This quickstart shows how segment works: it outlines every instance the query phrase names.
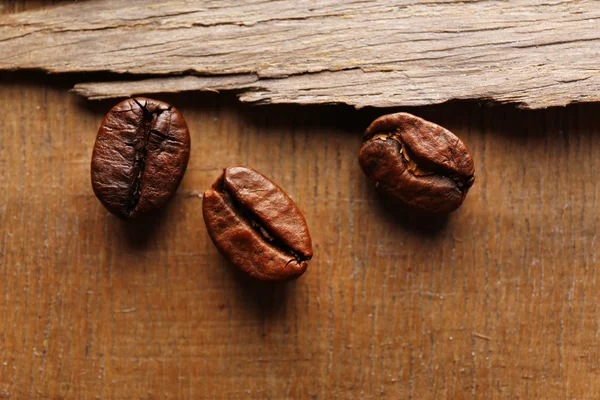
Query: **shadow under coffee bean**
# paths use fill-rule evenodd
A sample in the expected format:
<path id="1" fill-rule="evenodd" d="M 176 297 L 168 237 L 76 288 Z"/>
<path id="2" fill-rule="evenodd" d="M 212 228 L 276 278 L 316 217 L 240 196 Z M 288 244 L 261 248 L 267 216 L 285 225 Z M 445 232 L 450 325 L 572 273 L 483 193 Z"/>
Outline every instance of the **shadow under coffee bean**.
<path id="1" fill-rule="evenodd" d="M 308 260 L 312 258 L 312 243 L 304 217 L 291 198 L 277 185 L 259 172 L 247 167 L 228 167 L 203 196 L 203 215 L 208 232 L 217 249 L 235 266 L 251 277 L 267 281 L 280 281 L 297 278 L 305 272 Z"/>
<path id="2" fill-rule="evenodd" d="M 94 147 L 91 164 L 91 179 L 94 192 L 103 205 L 113 214 L 124 219 L 134 218 L 151 212 L 163 206 L 176 191 L 187 167 L 190 151 L 190 137 L 186 122 L 177 109 L 164 102 L 143 98 L 134 98 L 123 101 L 110 110 L 101 124 Z"/>
<path id="3" fill-rule="evenodd" d="M 462 204 L 467 193 L 474 181 L 474 165 L 472 157 L 464 143 L 453 133 L 440 126 L 407 113 L 397 113 L 379 117 L 367 128 L 359 154 L 360 165 L 367 177 L 383 192 L 402 203 L 419 210 L 430 213 L 448 213 L 455 210 Z"/>

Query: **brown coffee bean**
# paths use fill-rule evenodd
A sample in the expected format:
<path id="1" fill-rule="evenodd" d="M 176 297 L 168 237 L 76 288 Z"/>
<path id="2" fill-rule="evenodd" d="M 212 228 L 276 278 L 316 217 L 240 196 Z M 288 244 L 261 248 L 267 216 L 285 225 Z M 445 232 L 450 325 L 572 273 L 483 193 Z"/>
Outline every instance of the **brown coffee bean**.
<path id="1" fill-rule="evenodd" d="M 297 278 L 304 273 L 307 267 L 306 261 L 312 258 L 312 245 L 307 225 L 303 216 L 293 201 L 280 187 L 263 175 L 251 168 L 238 166 L 225 168 L 223 173 L 203 195 L 203 215 L 208 232 L 217 249 L 234 265 L 242 271 L 255 278 L 267 281 L 279 281 Z"/>
<path id="2" fill-rule="evenodd" d="M 166 103 L 146 98 L 134 98 L 123 101 L 111 109 L 102 122 L 96 139 L 91 162 L 91 177 L 93 189 L 97 197 L 109 211 L 120 218 L 129 219 L 148 213 L 164 205 L 175 192 L 186 170 L 190 151 L 190 136 L 185 120 L 178 110 Z"/>
<path id="3" fill-rule="evenodd" d="M 474 180 L 474 163 L 468 149 L 456 135 L 444 128 L 407 113 L 396 113 L 377 118 L 366 130 L 359 156 L 359 162 L 365 174 L 385 193 L 407 205 L 431 213 L 446 213 L 456 210 L 462 203 Z"/>

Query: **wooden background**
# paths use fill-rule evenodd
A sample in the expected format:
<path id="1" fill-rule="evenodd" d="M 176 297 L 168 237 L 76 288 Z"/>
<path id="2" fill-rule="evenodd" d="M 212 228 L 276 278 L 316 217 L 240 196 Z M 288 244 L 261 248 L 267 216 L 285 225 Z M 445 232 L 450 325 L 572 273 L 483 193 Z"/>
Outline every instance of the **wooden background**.
<path id="1" fill-rule="evenodd" d="M 164 211 L 148 220 L 124 223 L 111 216 L 94 197 L 89 180 L 89 162 L 98 124 L 115 101 L 89 102 L 66 92 L 79 79 L 32 73 L 1 73 L 0 84 L 0 398 L 118 398 L 263 399 L 596 398 L 600 397 L 598 252 L 600 147 L 600 103 L 537 111 L 518 110 L 510 106 L 488 107 L 470 101 L 406 110 L 436 122 L 456 132 L 470 148 L 475 159 L 477 179 L 462 208 L 447 219 L 423 219 L 383 202 L 365 180 L 357 161 L 361 132 L 372 119 L 393 109 L 354 110 L 344 106 L 251 106 L 239 104 L 233 95 L 201 94 L 156 96 L 180 108 L 193 134 L 191 160 L 180 190 Z M 200 195 L 226 165 L 249 164 L 274 179 L 289 192 L 304 212 L 312 233 L 315 255 L 306 274 L 291 284 L 272 286 L 248 281 L 237 275 L 215 250 L 204 228 Z M 51 2 L 3 2 L 3 13 L 42 6 Z"/>

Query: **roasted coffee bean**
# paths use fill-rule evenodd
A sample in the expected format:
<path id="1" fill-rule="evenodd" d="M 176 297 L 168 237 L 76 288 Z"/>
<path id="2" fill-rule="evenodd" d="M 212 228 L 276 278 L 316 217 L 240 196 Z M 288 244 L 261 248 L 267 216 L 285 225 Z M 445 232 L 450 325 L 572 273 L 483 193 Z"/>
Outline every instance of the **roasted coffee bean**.
<path id="1" fill-rule="evenodd" d="M 267 281 L 279 281 L 297 278 L 304 273 L 307 267 L 306 261 L 312 258 L 312 245 L 307 225 L 303 216 L 293 201 L 280 187 L 263 175 L 251 168 L 238 166 L 225 168 L 223 173 L 203 195 L 203 215 L 208 232 L 217 249 L 234 265 L 242 271 L 255 278 Z"/>
<path id="2" fill-rule="evenodd" d="M 93 152 L 91 164 L 91 179 L 94 192 L 103 205 L 113 214 L 124 219 L 134 218 L 152 211 L 164 205 L 175 192 L 186 170 L 190 151 L 190 136 L 185 120 L 178 110 L 166 103 L 144 98 L 132 98 L 117 104 L 105 117 L 99 129 Z"/>
<path id="3" fill-rule="evenodd" d="M 462 203 L 474 180 L 474 163 L 468 149 L 456 135 L 444 128 L 407 113 L 396 113 L 377 118 L 366 130 L 359 156 L 360 165 L 366 175 L 380 190 L 403 203 L 423 211 L 433 213 L 446 213 L 456 210 Z"/>

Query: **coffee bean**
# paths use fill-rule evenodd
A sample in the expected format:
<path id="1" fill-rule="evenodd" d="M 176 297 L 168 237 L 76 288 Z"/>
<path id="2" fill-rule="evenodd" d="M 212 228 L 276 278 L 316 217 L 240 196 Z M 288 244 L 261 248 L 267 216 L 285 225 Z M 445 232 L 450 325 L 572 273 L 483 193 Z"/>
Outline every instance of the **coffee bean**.
<path id="1" fill-rule="evenodd" d="M 175 192 L 186 170 L 190 151 L 190 139 L 186 122 L 177 109 L 163 102 L 144 98 L 134 98 L 123 101 L 111 109 L 102 122 L 96 139 L 91 162 L 91 179 L 94 192 L 103 205 L 113 214 L 124 219 L 134 218 L 152 211 L 164 205 Z"/>
<path id="2" fill-rule="evenodd" d="M 456 135 L 444 128 L 407 113 L 397 113 L 383 116 L 375 120 L 366 130 L 359 156 L 359 162 L 365 174 L 380 190 L 403 203 L 423 211 L 433 213 L 446 213 L 456 210 L 462 203 L 474 180 L 474 163 L 468 149 Z"/>
<path id="3" fill-rule="evenodd" d="M 307 225 L 303 216 L 291 198 L 276 184 L 260 173 L 249 167 L 227 167 L 203 197 L 203 216 L 210 236 L 217 249 L 234 265 L 242 271 L 255 278 L 267 281 L 279 281 L 297 278 L 304 273 L 307 267 L 306 261 L 312 258 L 312 245 Z"/>

